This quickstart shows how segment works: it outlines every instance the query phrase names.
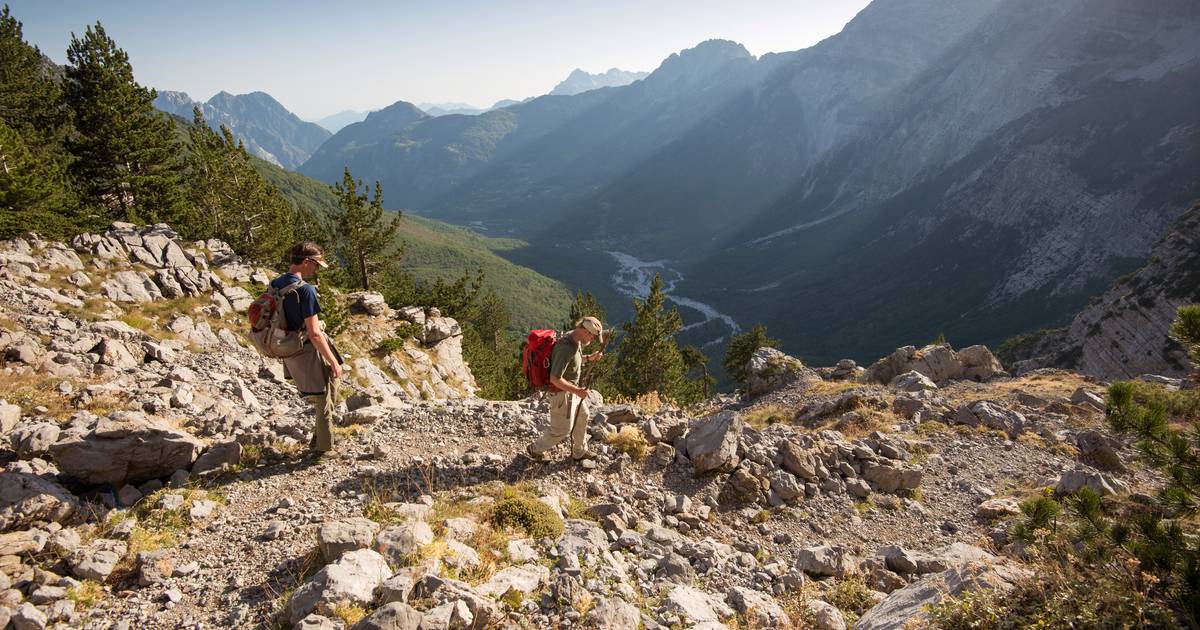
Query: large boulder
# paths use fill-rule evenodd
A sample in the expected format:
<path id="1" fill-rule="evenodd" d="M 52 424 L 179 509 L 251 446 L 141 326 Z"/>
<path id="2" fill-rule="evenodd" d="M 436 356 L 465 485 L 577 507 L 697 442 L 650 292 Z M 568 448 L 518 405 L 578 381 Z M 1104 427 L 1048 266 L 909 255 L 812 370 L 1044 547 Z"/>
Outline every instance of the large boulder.
<path id="1" fill-rule="evenodd" d="M 345 519 L 323 523 L 320 527 L 317 535 L 319 548 L 326 562 L 334 562 L 346 552 L 370 547 L 379 528 L 378 523 L 362 517 L 354 517 Z"/>
<path id="2" fill-rule="evenodd" d="M 296 590 L 287 603 L 285 611 L 290 623 L 296 624 L 313 612 L 323 613 L 335 603 L 366 606 L 373 602 L 375 589 L 391 575 L 387 562 L 379 553 L 368 549 L 360 549 L 344 553 L 337 562 L 325 566 Z"/>
<path id="3" fill-rule="evenodd" d="M 999 430 L 1004 432 L 1012 438 L 1018 436 L 1027 425 L 1027 421 L 1024 415 L 1019 412 L 1007 408 L 995 402 L 983 400 L 972 404 L 970 409 L 979 422 L 990 428 Z"/>
<path id="4" fill-rule="evenodd" d="M 984 382 L 996 377 L 1007 375 L 1001 363 L 985 345 L 973 345 L 958 351 L 958 357 L 962 364 L 963 378 L 980 382 Z"/>
<path id="5" fill-rule="evenodd" d="M 68 521 L 77 514 L 81 506 L 74 496 L 56 483 L 32 474 L 16 472 L 0 472 L 0 531 L 4 531 L 30 525 L 37 521 L 60 522 Z"/>
<path id="6" fill-rule="evenodd" d="M 772 391 L 793 380 L 808 377 L 816 378 L 813 372 L 804 366 L 800 360 L 771 347 L 763 347 L 756 350 L 752 355 L 746 367 L 746 393 L 750 396 L 757 396 Z"/>
<path id="7" fill-rule="evenodd" d="M 987 561 L 974 561 L 924 577 L 920 580 L 893 592 L 862 616 L 854 626 L 855 630 L 888 630 L 904 627 L 923 627 L 928 617 L 928 607 L 937 604 L 947 597 L 955 597 L 964 593 L 985 589 L 1008 590 L 1023 573 L 1020 569 Z"/>
<path id="8" fill-rule="evenodd" d="M 71 436 L 52 445 L 49 452 L 62 472 L 85 483 L 94 485 L 107 484 L 120 487 L 126 484 L 137 485 L 151 479 L 167 477 L 175 471 L 188 469 L 203 448 L 203 443 L 192 435 L 138 412 L 119 412 L 100 420 L 92 431 L 85 434 Z"/>
<path id="9" fill-rule="evenodd" d="M 125 270 L 116 272 L 101 284 L 102 295 L 115 302 L 138 303 L 160 300 L 164 297 L 155 282 L 145 272 Z"/>
<path id="10" fill-rule="evenodd" d="M 865 381 L 886 384 L 906 372 L 913 371 L 920 373 L 939 386 L 951 380 L 967 379 L 982 381 L 1005 374 L 1000 363 L 984 345 L 971 346 L 956 353 L 948 344 L 932 344 L 919 349 L 913 346 L 902 347 L 873 364 L 864 374 Z"/>
<path id="11" fill-rule="evenodd" d="M 842 577 L 849 572 L 853 572 L 857 563 L 855 558 L 844 548 L 840 546 L 822 545 L 803 549 L 798 553 L 796 561 L 796 568 L 810 575 L 819 577 L 826 576 Z"/>
<path id="12" fill-rule="evenodd" d="M 877 463 L 864 462 L 862 470 L 862 478 L 874 484 L 878 492 L 891 493 L 915 489 L 920 483 L 923 472 L 922 468 L 904 464 L 898 461 L 881 461 Z"/>
<path id="13" fill-rule="evenodd" d="M 820 478 L 817 472 L 817 462 L 811 452 L 793 442 L 785 441 L 780 444 L 779 449 L 782 460 L 782 467 L 789 472 L 807 482 L 818 482 Z"/>
<path id="14" fill-rule="evenodd" d="M 731 411 L 723 411 L 716 414 L 697 420 L 686 435 L 687 452 L 696 474 L 700 474 L 712 471 L 728 472 L 736 468 L 738 461 L 737 451 L 738 439 L 744 427 L 744 422 L 739 413 Z"/>
<path id="15" fill-rule="evenodd" d="M 733 616 L 734 610 L 724 603 L 722 599 L 690 586 L 680 585 L 673 588 L 668 594 L 664 602 L 664 608 L 669 612 L 678 616 L 687 623 L 693 624 L 716 623 Z"/>

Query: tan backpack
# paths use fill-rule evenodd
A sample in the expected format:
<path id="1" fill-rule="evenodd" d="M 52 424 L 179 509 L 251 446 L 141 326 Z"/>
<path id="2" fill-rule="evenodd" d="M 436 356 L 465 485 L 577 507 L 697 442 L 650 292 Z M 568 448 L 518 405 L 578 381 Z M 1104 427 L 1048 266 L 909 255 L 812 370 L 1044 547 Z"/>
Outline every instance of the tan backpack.
<path id="1" fill-rule="evenodd" d="M 302 330 L 288 331 L 283 306 L 284 300 L 305 284 L 302 279 L 287 286 L 277 289 L 271 286 L 249 306 L 247 313 L 250 326 L 248 336 L 252 344 L 261 355 L 268 358 L 283 359 L 295 356 L 304 350 L 305 337 Z"/>

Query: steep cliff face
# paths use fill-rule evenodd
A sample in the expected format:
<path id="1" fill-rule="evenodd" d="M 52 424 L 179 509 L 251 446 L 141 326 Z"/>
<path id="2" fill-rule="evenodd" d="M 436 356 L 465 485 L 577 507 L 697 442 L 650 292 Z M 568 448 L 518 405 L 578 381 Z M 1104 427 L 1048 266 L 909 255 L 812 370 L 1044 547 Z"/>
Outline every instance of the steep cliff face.
<path id="1" fill-rule="evenodd" d="M 1135 377 L 1144 374 L 1156 374 L 1176 377 L 1185 376 L 1189 368 L 1185 350 L 1167 336 L 1177 309 L 1182 305 L 1200 303 L 1200 205 L 1196 205 L 1178 219 L 1167 234 L 1154 248 L 1147 264 L 1136 272 L 1120 279 L 1106 292 L 1083 309 L 1066 328 L 1034 334 L 1014 341 L 1008 353 L 1015 360 L 1014 367 L 1019 373 L 1042 367 L 1061 367 L 1075 369 L 1092 376 L 1108 379 Z"/>

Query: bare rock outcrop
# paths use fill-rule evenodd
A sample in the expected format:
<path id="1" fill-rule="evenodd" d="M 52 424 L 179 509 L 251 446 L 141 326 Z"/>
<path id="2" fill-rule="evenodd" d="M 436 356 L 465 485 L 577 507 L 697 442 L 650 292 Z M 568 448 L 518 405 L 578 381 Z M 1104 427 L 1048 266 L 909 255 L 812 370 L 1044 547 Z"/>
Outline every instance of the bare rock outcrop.
<path id="1" fill-rule="evenodd" d="M 56 463 L 63 472 L 87 484 L 110 484 L 117 487 L 169 476 L 175 471 L 189 469 L 203 448 L 203 443 L 192 435 L 140 413 L 119 412 L 108 417 L 99 419 L 94 429 L 85 434 L 69 437 L 52 445 L 50 451 Z"/>
<path id="2" fill-rule="evenodd" d="M 1086 305 L 1067 327 L 1030 334 L 1016 339 L 1006 361 L 1012 360 L 1015 373 L 1022 374 L 1043 367 L 1073 369 L 1094 377 L 1107 380 L 1130 378 L 1151 374 L 1179 378 L 1187 375 L 1189 369 L 1186 351 L 1167 334 L 1179 306 L 1200 302 L 1200 206 L 1195 206 L 1178 218 L 1161 241 L 1154 246 L 1146 264 L 1134 273 L 1117 280 L 1106 292 Z"/>

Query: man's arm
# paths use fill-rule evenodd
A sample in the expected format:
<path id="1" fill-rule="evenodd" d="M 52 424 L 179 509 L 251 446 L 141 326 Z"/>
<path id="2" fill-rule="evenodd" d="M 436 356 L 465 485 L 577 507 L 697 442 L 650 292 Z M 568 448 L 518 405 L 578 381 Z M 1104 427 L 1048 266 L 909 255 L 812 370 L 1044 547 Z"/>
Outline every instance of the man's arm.
<path id="1" fill-rule="evenodd" d="M 314 346 L 331 370 L 333 378 L 340 378 L 343 371 L 341 366 L 337 361 L 328 341 L 320 327 L 317 315 L 313 315 L 306 318 L 304 321 L 308 339 Z"/>
<path id="2" fill-rule="evenodd" d="M 550 380 L 550 384 L 559 389 L 565 391 L 572 393 L 582 398 L 586 398 L 588 394 L 588 390 L 560 377 L 551 375 Z"/>

